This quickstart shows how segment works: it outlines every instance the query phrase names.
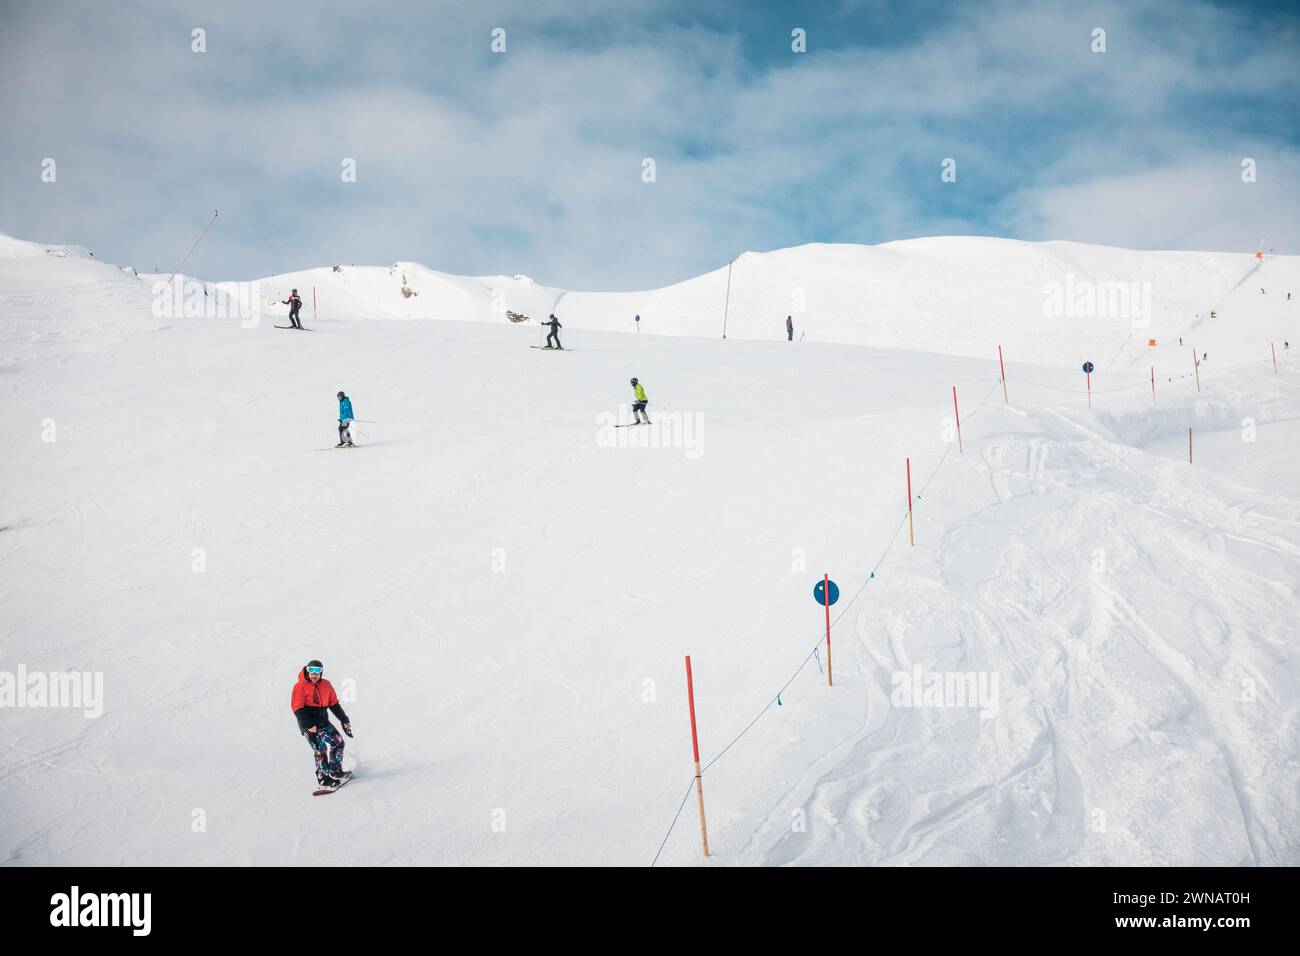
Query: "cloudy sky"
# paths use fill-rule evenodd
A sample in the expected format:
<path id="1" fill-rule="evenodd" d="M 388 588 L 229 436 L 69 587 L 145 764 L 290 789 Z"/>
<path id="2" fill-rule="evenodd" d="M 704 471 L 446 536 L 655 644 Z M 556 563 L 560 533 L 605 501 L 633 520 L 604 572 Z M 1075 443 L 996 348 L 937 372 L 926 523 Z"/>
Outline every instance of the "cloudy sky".
<path id="1" fill-rule="evenodd" d="M 1300 251 L 1300 18 L 1290 4 L 1175 2 L 871 2 L 867 0 L 779 3 L 690 0 L 533 0 L 461 2 L 68 2 L 0 0 L 0 231 L 37 241 L 86 244 L 100 259 L 168 272 L 217 208 L 222 214 L 186 269 L 209 279 L 246 279 L 317 265 L 411 261 L 462 274 L 526 273 L 549 285 L 598 290 L 650 288 L 721 266 L 738 253 L 816 241 L 873 243 L 930 235 L 972 234 L 1096 242 L 1140 248 L 1238 250 Z M 790 49 L 795 28 L 806 30 L 807 53 Z M 1255 160 L 1257 182 L 1242 183 L 1245 158 Z M 941 163 L 956 162 L 956 182 L 941 181 Z M 192 52 L 194 29 L 206 33 L 206 53 Z M 41 182 L 45 159 L 55 160 L 56 182 Z M 505 30 L 505 53 L 490 49 L 496 28 Z M 1105 29 L 1105 53 L 1093 52 L 1095 28 Z M 644 159 L 655 160 L 655 182 L 642 181 Z M 356 182 L 340 178 L 347 159 L 356 161 Z"/>

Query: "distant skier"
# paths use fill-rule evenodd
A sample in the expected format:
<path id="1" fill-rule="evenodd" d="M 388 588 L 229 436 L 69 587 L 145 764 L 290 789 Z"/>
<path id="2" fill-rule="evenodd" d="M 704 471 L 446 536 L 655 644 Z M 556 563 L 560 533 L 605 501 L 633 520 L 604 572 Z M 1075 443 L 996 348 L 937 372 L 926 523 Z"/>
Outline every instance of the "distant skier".
<path id="1" fill-rule="evenodd" d="M 1211 310 L 1210 314 L 1210 318 L 1213 319 L 1217 318 L 1217 314 L 1215 310 Z"/>
<path id="2" fill-rule="evenodd" d="M 313 753 L 317 779 L 320 786 L 331 789 L 337 788 L 351 776 L 351 772 L 342 770 L 343 741 L 337 729 L 331 724 L 327 711 L 331 711 L 341 721 L 343 732 L 349 737 L 353 736 L 350 722 L 331 683 L 323 677 L 323 666 L 320 660 L 311 660 L 301 670 L 291 696 L 291 706 L 301 733 L 305 735 Z"/>
<path id="3" fill-rule="evenodd" d="M 293 289 L 288 299 L 282 300 L 282 304 L 286 304 L 290 305 L 290 312 L 289 319 L 292 327 L 302 329 L 299 313 L 302 305 L 302 301 L 298 293 L 298 289 Z"/>
<path id="4" fill-rule="evenodd" d="M 1209 353 L 1205 352 L 1202 357 L 1202 361 L 1204 361 L 1208 359 L 1208 354 Z"/>
<path id="5" fill-rule="evenodd" d="M 350 431 L 350 425 L 354 418 L 351 400 L 343 391 L 338 391 L 337 396 L 339 403 L 339 412 L 338 427 L 340 440 L 336 447 L 354 447 Z"/>
<path id="6" fill-rule="evenodd" d="M 793 341 L 793 334 L 794 328 L 792 318 L 793 317 L 788 315 L 786 321 L 786 328 L 788 341 Z"/>
<path id="7" fill-rule="evenodd" d="M 544 327 L 550 327 L 551 330 L 546 339 L 547 343 L 546 348 L 553 348 L 562 349 L 558 333 L 558 329 L 563 327 L 555 315 L 551 314 L 549 317 L 549 321 L 541 323 Z M 554 338 L 554 347 L 550 344 Z"/>
<path id="8" fill-rule="evenodd" d="M 634 423 L 638 424 L 642 422 L 642 416 L 644 416 L 644 423 L 649 424 L 651 423 L 646 410 L 648 403 L 648 399 L 645 391 L 643 387 L 639 382 L 637 378 L 633 377 L 630 382 L 633 387 L 635 400 L 632 405 L 632 409 L 634 414 Z"/>

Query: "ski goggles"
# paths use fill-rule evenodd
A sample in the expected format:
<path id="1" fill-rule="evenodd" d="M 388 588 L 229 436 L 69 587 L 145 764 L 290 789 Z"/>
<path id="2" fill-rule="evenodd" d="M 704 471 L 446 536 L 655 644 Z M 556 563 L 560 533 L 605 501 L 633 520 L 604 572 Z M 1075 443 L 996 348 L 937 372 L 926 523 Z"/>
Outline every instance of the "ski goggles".
<path id="1" fill-rule="evenodd" d="M 308 674 L 315 675 L 319 675 L 323 673 L 323 667 L 307 667 L 306 670 Z"/>

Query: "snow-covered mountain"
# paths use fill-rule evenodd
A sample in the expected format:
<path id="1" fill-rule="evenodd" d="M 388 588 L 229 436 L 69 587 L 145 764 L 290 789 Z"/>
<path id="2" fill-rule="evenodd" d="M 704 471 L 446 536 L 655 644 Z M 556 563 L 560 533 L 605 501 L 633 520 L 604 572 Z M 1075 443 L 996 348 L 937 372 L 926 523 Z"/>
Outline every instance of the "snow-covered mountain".
<path id="1" fill-rule="evenodd" d="M 566 293 L 522 277 L 457 278 L 417 266 L 323 268 L 242 284 L 177 278 L 196 315 L 161 306 L 155 283 L 75 249 L 0 239 L 0 578 L 0 862 L 19 864 L 650 863 L 700 862 L 693 804 L 671 825 L 693 774 L 682 656 L 692 655 L 713 863 L 1300 864 L 1300 670 L 1294 617 L 1300 570 L 1300 362 L 1300 260 L 966 238 L 748 253 L 722 269 L 650 293 Z M 323 659 L 357 731 L 345 761 L 359 769 L 346 791 L 312 799 L 311 758 L 288 709 L 295 674 L 313 656 Z M 822 612 L 811 593 L 826 570 L 842 589 L 832 634 L 834 687 L 826 686 Z M 46 707 L 34 693 L 64 673 L 90 674 L 79 706 Z M 635 374 L 649 391 L 654 426 L 614 430 Z M 338 389 L 353 397 L 359 450 L 333 451 Z M 305 293 L 308 333 L 273 330 L 291 286 Z M 538 352 L 538 318 L 559 314 L 567 352 Z M 258 322 L 204 310 L 252 296 L 267 310 Z M 915 546 L 907 530 L 906 461 L 915 494 Z M 953 422 L 953 387 L 961 404 L 961 449 Z M 996 346 L 1008 361 L 1005 401 Z"/>
<path id="2" fill-rule="evenodd" d="M 589 293 L 542 286 L 523 276 L 460 277 L 404 261 L 389 267 L 334 266 L 256 280 L 264 308 L 277 307 L 293 286 L 316 296 L 320 319 L 449 319 L 503 324 L 508 311 L 538 322 L 553 311 L 572 329 L 635 332 L 637 314 L 644 333 L 721 338 L 725 322 L 727 338 L 770 340 L 784 338 L 787 314 L 803 339 L 987 358 L 998 344 L 1020 361 L 1076 367 L 1087 356 L 1099 365 L 1146 368 L 1153 356 L 1190 366 L 1190 356 L 1174 356 L 1167 350 L 1190 337 L 1226 362 L 1259 358 L 1260 342 L 1293 334 L 1296 320 L 1286 292 L 1300 293 L 1300 256 L 1257 258 L 1250 254 L 1143 252 L 1065 242 L 1034 243 L 981 237 L 911 239 L 875 246 L 814 244 L 767 253 L 744 253 L 730 266 L 657 290 L 623 293 Z M 1238 334 L 1238 323 L 1248 317 L 1256 337 L 1248 341 Z"/>

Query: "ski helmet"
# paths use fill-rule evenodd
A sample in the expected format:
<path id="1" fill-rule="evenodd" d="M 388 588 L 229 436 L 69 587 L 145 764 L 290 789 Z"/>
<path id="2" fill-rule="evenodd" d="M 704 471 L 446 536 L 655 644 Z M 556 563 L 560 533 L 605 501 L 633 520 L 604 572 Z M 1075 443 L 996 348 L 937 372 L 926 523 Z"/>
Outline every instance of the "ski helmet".
<path id="1" fill-rule="evenodd" d="M 638 384 L 638 378 L 634 377 L 630 379 L 630 384 L 634 386 Z"/>
<path id="2" fill-rule="evenodd" d="M 297 293 L 298 290 L 295 288 L 290 291 L 293 293 Z"/>
<path id="3" fill-rule="evenodd" d="M 305 671 L 319 675 L 323 673 L 323 665 L 321 661 L 313 659 L 306 664 L 304 668 Z"/>
<path id="4" fill-rule="evenodd" d="M 340 390 L 337 394 L 337 398 L 341 400 L 345 397 L 345 393 L 344 392 Z"/>

